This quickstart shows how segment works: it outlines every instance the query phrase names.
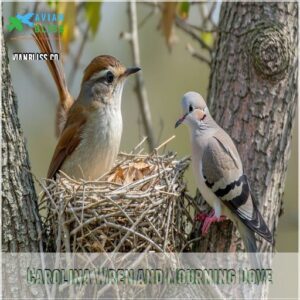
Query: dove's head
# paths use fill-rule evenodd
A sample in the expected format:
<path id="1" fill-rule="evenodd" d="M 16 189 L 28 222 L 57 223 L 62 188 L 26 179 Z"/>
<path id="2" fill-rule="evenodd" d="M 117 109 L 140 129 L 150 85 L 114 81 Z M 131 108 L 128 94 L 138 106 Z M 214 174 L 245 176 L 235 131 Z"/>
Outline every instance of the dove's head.
<path id="1" fill-rule="evenodd" d="M 182 102 L 183 116 L 176 122 L 175 127 L 175 128 L 179 126 L 180 124 L 184 123 L 190 126 L 190 127 L 194 127 L 198 128 L 205 127 L 206 121 L 210 116 L 209 113 L 206 103 L 203 98 L 199 93 L 193 92 L 189 92 L 183 95 Z"/>

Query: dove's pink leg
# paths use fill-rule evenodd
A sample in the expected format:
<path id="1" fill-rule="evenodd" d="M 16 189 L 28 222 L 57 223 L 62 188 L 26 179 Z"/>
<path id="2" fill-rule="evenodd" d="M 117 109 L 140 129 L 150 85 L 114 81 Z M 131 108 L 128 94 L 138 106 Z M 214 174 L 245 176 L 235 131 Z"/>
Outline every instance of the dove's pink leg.
<path id="1" fill-rule="evenodd" d="M 215 216 L 215 212 L 214 209 L 212 209 L 209 214 L 203 213 L 198 213 L 196 216 L 195 220 L 203 222 L 201 229 L 202 235 L 204 235 L 208 233 L 209 228 L 212 223 L 226 220 L 226 217 L 224 216 L 220 216 L 219 218 Z"/>

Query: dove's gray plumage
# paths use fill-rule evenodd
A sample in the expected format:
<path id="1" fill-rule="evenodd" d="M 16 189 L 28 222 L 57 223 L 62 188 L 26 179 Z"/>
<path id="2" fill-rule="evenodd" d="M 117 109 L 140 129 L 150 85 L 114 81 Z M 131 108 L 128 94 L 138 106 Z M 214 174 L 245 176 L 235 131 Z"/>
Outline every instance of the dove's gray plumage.
<path id="1" fill-rule="evenodd" d="M 248 252 L 257 252 L 254 231 L 268 241 L 272 243 L 272 236 L 257 207 L 250 189 L 247 177 L 244 173 L 242 163 L 237 150 L 232 140 L 226 132 L 214 121 L 209 112 L 205 102 L 199 93 L 189 92 L 184 95 L 182 102 L 184 116 L 176 123 L 176 127 L 182 123 L 186 123 L 190 128 L 192 148 L 192 162 L 199 189 L 205 200 L 214 208 L 216 217 L 220 217 L 223 214 L 232 220 L 237 227 L 243 239 L 246 248 Z"/>

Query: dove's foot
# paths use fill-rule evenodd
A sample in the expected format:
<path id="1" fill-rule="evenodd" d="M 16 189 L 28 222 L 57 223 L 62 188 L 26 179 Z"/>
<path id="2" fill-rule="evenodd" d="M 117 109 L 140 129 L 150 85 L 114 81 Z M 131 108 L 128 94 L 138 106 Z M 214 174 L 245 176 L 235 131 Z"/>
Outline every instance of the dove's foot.
<path id="1" fill-rule="evenodd" d="M 209 228 L 212 223 L 219 222 L 226 220 L 226 217 L 224 216 L 217 217 L 216 218 L 214 209 L 212 209 L 209 214 L 203 213 L 198 213 L 195 218 L 196 221 L 200 221 L 203 222 L 201 229 L 202 236 L 208 233 Z"/>

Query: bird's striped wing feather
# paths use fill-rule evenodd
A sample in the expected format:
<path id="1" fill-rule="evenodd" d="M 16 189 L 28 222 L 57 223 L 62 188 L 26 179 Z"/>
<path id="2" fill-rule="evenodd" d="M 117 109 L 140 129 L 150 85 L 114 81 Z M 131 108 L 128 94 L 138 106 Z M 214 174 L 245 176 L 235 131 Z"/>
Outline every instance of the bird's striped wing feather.
<path id="1" fill-rule="evenodd" d="M 222 133 L 210 138 L 207 146 L 203 154 L 202 161 L 202 172 L 206 184 L 212 191 L 222 202 L 227 207 L 236 215 L 237 215 L 246 226 L 270 242 L 272 241 L 272 236 L 253 199 L 247 177 L 243 173 L 242 167 L 238 153 L 232 141 L 226 133 Z M 231 144 L 230 150 L 225 146 Z"/>

